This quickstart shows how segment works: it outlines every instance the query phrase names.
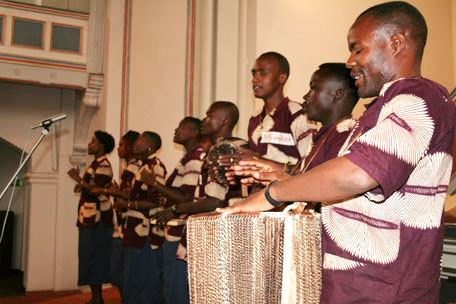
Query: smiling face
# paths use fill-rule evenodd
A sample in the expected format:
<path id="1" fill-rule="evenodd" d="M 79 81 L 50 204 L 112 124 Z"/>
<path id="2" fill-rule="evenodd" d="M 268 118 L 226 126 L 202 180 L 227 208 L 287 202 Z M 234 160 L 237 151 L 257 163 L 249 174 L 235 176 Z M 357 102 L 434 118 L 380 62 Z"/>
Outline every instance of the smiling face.
<path id="1" fill-rule="evenodd" d="M 303 98 L 305 103 L 304 106 L 308 116 L 310 120 L 318 121 L 324 123 L 330 116 L 334 105 L 333 100 L 334 100 L 335 92 L 338 89 L 334 85 L 335 80 L 328 76 L 325 72 L 321 70 L 317 70 L 312 76 L 310 82 L 310 88 L 306 95 Z"/>
<path id="2" fill-rule="evenodd" d="M 348 43 L 350 56 L 347 62 L 347 67 L 351 69 L 351 76 L 356 80 L 355 84 L 358 88 L 358 95 L 363 98 L 378 96 L 384 84 L 393 80 L 392 66 L 392 58 L 388 41 L 387 33 L 375 24 L 371 15 L 365 15 L 356 21 L 350 29 L 348 35 Z"/>
<path id="3" fill-rule="evenodd" d="M 280 73 L 280 67 L 278 61 L 274 57 L 270 56 L 263 56 L 258 58 L 255 62 L 254 66 L 251 71 L 252 73 L 252 83 L 254 95 L 257 98 L 266 99 L 273 95 L 285 84 L 287 77 L 286 73 Z"/>

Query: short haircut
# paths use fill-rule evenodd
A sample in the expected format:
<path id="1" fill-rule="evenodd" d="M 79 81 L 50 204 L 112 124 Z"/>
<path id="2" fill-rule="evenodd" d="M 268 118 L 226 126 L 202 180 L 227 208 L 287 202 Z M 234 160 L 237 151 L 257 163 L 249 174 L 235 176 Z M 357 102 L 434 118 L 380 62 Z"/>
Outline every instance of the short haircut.
<path id="1" fill-rule="evenodd" d="M 158 150 L 160 149 L 162 144 L 161 139 L 161 138 L 157 133 L 150 131 L 144 131 L 143 133 L 154 145 L 156 150 Z"/>
<path id="2" fill-rule="evenodd" d="M 272 57 L 277 60 L 277 61 L 279 65 L 279 69 L 281 73 L 285 73 L 288 77 L 290 74 L 290 66 L 288 61 L 282 54 L 275 52 L 267 52 L 260 55 L 259 58 L 262 57 Z"/>
<path id="3" fill-rule="evenodd" d="M 408 29 L 410 32 L 410 37 L 414 42 L 417 55 L 420 61 L 422 57 L 427 38 L 427 27 L 425 19 L 418 9 L 408 3 L 401 1 L 395 1 L 391 2 L 388 2 L 371 7 L 359 15 L 358 19 L 365 15 L 371 14 L 377 24 L 382 24 L 386 25 L 389 24 L 394 25 L 402 29 Z"/>
<path id="4" fill-rule="evenodd" d="M 355 85 L 355 81 L 350 75 L 350 69 L 348 69 L 344 63 L 324 63 L 319 66 L 319 69 L 335 78 L 343 83 L 344 87 L 353 98 L 352 99 L 353 104 L 356 104 L 359 98 L 357 91 L 357 87 Z"/>
<path id="5" fill-rule="evenodd" d="M 185 121 L 191 124 L 198 133 L 197 136 L 198 141 L 201 137 L 201 129 L 202 121 L 199 119 L 194 117 L 188 116 L 184 118 L 183 121 Z"/>
<path id="6" fill-rule="evenodd" d="M 122 136 L 122 139 L 126 140 L 128 143 L 132 145 L 138 138 L 140 134 L 138 134 L 140 133 L 135 131 L 129 130 L 126 134 Z"/>
<path id="7" fill-rule="evenodd" d="M 237 123 L 239 119 L 239 112 L 238 108 L 234 103 L 227 101 L 217 101 L 213 103 L 213 106 L 220 107 L 225 111 L 226 111 L 230 119 L 232 129 Z"/>
<path id="8" fill-rule="evenodd" d="M 113 150 L 115 145 L 115 141 L 113 137 L 108 133 L 100 130 L 98 130 L 94 132 L 95 136 L 98 140 L 104 147 L 104 150 L 105 154 L 109 154 Z"/>

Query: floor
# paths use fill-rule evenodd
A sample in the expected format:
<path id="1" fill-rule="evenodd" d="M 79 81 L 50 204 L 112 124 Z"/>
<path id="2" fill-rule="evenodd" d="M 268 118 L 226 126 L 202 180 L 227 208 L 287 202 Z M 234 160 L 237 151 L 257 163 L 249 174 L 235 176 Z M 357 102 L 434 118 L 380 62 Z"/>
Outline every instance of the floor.
<path id="1" fill-rule="evenodd" d="M 0 304 L 29 304 L 36 303 L 71 304 L 79 304 L 87 302 L 91 297 L 90 293 L 82 293 L 78 290 L 70 291 L 48 292 L 33 292 L 26 295 L 22 285 L 23 277 L 23 272 L 12 270 L 1 274 L 0 275 Z M 103 296 L 105 304 L 121 304 L 120 297 L 117 288 L 108 288 L 103 290 Z"/>

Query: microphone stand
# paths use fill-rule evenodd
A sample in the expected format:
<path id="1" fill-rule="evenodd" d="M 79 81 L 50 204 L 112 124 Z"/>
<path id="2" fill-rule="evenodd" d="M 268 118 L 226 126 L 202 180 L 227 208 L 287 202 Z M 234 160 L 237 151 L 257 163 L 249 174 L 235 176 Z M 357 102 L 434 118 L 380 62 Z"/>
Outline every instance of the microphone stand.
<path id="1" fill-rule="evenodd" d="M 19 173 L 25 165 L 35 150 L 44 138 L 44 137 L 48 135 L 49 132 L 49 128 L 52 123 L 51 123 L 47 125 L 43 125 L 43 129 L 41 133 L 41 135 L 35 143 L 33 147 L 24 160 L 19 166 L 19 167 L 0 195 L 0 199 L 2 199 L 2 198 L 7 191 L 9 187 L 15 179 Z"/>

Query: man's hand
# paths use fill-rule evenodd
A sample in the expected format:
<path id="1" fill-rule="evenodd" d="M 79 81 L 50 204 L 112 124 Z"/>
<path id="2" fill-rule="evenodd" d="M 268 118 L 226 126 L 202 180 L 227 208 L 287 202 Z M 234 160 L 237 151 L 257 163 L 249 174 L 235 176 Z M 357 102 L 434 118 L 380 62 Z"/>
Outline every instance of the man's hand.
<path id="1" fill-rule="evenodd" d="M 124 209 L 128 208 L 128 200 L 126 200 L 122 198 L 117 198 L 114 203 L 113 205 L 113 209 L 118 210 Z"/>
<path id="2" fill-rule="evenodd" d="M 237 165 L 233 167 L 235 176 L 241 176 L 241 183 L 246 184 L 251 184 L 260 183 L 266 185 L 273 180 L 282 180 L 290 177 L 290 175 L 283 171 L 281 166 L 269 161 L 261 160 L 251 160 L 249 161 L 242 161 Z"/>
<path id="3" fill-rule="evenodd" d="M 80 173 L 79 166 L 75 168 L 71 168 L 67 173 L 70 177 L 78 183 L 81 183 L 79 182 L 83 179 L 79 176 Z"/>
<path id="4" fill-rule="evenodd" d="M 247 212 L 247 213 L 267 211 L 272 209 L 275 207 L 266 200 L 265 195 L 265 191 L 264 189 L 252 194 L 245 199 L 236 203 L 231 206 L 223 208 L 217 208 L 215 212 L 228 213 Z"/>
<path id="5" fill-rule="evenodd" d="M 237 147 L 240 152 L 235 154 L 228 154 L 219 156 L 218 162 L 221 166 L 230 168 L 234 165 L 239 163 L 242 160 L 250 160 L 259 159 L 259 154 L 247 148 L 243 148 L 239 146 Z"/>
<path id="6" fill-rule="evenodd" d="M 159 227 L 163 228 L 167 223 L 170 220 L 178 217 L 171 209 L 171 207 L 170 207 L 158 213 L 153 217 L 156 218 L 157 224 Z"/>
<path id="7" fill-rule="evenodd" d="M 156 178 L 155 174 L 153 170 L 148 170 L 146 169 L 141 171 L 141 181 L 142 181 L 148 185 L 151 186 L 153 186 L 154 182 L 155 182 Z"/>
<path id="8" fill-rule="evenodd" d="M 82 190 L 82 188 L 80 184 L 76 184 L 74 188 L 74 192 L 77 193 L 81 192 Z"/>

